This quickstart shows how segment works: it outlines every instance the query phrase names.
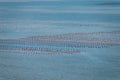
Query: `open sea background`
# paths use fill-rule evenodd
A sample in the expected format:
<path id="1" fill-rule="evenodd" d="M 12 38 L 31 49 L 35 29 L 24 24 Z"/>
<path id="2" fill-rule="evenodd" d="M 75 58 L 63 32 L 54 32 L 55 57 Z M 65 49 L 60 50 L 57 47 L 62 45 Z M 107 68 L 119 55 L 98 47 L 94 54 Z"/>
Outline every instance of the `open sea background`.
<path id="1" fill-rule="evenodd" d="M 120 0 L 19 0 L 0 0 L 0 80 L 120 80 Z M 92 37 L 107 38 L 113 40 L 117 44 L 111 47 L 103 47 L 101 48 L 97 46 L 95 47 L 84 47 L 86 46 L 78 47 L 70 47 L 72 46 L 64 47 L 62 44 L 58 46 L 51 45 L 53 49 L 59 49 L 63 50 L 64 48 L 71 49 L 76 49 L 81 51 L 73 54 L 60 53 L 48 54 L 40 52 L 32 51 L 12 50 L 8 49 L 9 47 L 13 49 L 16 47 L 21 47 L 25 46 L 34 48 L 39 47 L 47 49 L 51 48 L 48 43 L 38 45 L 35 43 L 28 45 L 30 46 L 16 43 L 12 43 L 2 42 L 5 40 L 18 40 L 24 38 L 32 37 L 37 36 L 49 36 L 66 34 L 81 33 L 85 34 L 88 33 L 97 33 L 101 32 L 101 34 L 93 34 Z M 91 34 L 86 36 L 91 39 Z M 74 39 L 74 36 L 71 38 Z M 89 44 L 92 45 L 92 43 Z"/>

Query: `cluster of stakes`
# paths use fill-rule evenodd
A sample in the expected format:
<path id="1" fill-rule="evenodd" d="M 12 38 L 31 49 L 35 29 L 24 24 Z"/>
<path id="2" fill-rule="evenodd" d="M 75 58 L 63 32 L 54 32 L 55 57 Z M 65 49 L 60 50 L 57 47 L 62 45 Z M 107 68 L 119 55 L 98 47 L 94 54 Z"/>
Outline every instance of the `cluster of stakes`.
<path id="1" fill-rule="evenodd" d="M 57 35 L 43 36 L 34 36 L 25 38 L 15 39 L 1 39 L 0 42 L 0 50 L 23 51 L 27 51 L 41 53 L 80 53 L 82 47 L 83 48 L 108 48 L 114 46 L 120 46 L 120 31 L 112 31 L 108 32 L 96 32 L 84 33 L 86 32 L 82 33 L 70 33 Z"/>

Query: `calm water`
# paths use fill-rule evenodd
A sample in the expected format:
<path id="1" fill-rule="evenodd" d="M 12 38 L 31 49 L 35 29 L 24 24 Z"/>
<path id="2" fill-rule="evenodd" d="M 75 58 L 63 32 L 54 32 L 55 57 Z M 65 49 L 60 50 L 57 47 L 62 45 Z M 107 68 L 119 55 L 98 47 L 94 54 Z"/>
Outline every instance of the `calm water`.
<path id="1" fill-rule="evenodd" d="M 1 0 L 0 3 L 0 80 L 119 80 L 120 78 L 120 22 L 120 0 L 113 0 L 109 1 L 103 0 L 92 0 L 94 1 L 86 0 L 88 1 L 80 0 L 58 0 L 36 1 L 28 0 L 24 1 L 24 0 L 18 1 L 12 0 L 8 2 L 7 0 L 3 1 Z M 29 43 L 23 42 L 19 43 L 18 41 L 12 42 L 6 42 L 6 40 L 21 40 L 22 37 L 28 40 L 28 41 L 32 39 L 31 36 L 33 36 L 33 41 L 39 39 L 34 37 L 35 36 L 44 36 L 39 38 L 45 40 L 42 38 L 47 36 L 47 42 L 38 42 Z M 31 52 L 30 48 L 43 48 L 49 50 L 55 54 L 48 54 L 33 50 Z M 73 54 L 67 54 L 63 52 L 65 50 L 81 50 Z M 67 39 L 71 39 L 76 42 L 76 41 L 80 41 L 80 44 L 74 44 L 67 42 Z M 59 36 L 51 38 L 52 35 L 63 35 L 61 41 L 58 40 Z M 82 33 L 83 35 L 76 36 L 74 33 Z M 30 50 L 25 51 L 20 48 L 27 48 Z M 53 50 L 59 50 L 58 53 Z M 54 42 L 47 43 L 52 40 Z M 55 42 L 54 38 L 58 41 L 56 42 Z M 107 45 L 109 47 L 102 47 Z M 66 41 L 64 46 L 63 42 Z M 94 42 L 99 42 L 95 44 Z M 16 49 L 17 46 L 17 51 Z"/>

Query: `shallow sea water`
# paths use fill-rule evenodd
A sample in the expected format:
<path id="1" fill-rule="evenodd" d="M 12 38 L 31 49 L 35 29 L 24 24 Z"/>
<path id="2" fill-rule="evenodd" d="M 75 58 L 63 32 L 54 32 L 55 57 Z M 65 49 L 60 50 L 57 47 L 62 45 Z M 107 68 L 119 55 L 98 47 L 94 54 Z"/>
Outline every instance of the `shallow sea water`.
<path id="1" fill-rule="evenodd" d="M 7 0 L 4 2 L 1 0 L 0 3 L 0 80 L 120 80 L 120 22 L 120 0 L 114 0 L 109 1 L 103 0 L 85 0 L 87 1 L 81 0 L 64 0 L 36 1 L 32 1 L 26 0 L 26 2 L 22 0 L 18 2 L 19 1 L 12 0 L 8 2 Z M 70 39 L 76 42 L 81 40 L 80 44 L 73 43 L 66 40 Z M 80 52 L 70 53 L 69 50 L 80 50 Z M 42 50 L 35 51 L 39 48 L 47 49 L 42 52 Z M 57 41 L 60 35 L 62 34 L 61 41 Z M 38 42 L 35 40 L 40 40 L 42 39 L 47 41 Z M 73 33 L 81 33 L 77 36 Z M 94 44 L 94 40 L 99 43 Z M 95 38 L 92 43 L 92 37 Z M 53 36 L 57 36 L 58 37 L 50 38 Z M 19 42 L 23 38 L 23 42 Z M 30 40 L 34 42 L 26 42 Z M 64 41 L 66 41 L 65 43 L 64 45 Z M 107 46 L 109 47 L 102 47 Z M 66 53 L 67 49 L 68 52 Z M 46 39 L 43 38 L 46 37 Z M 51 53 L 45 53 L 50 52 Z"/>

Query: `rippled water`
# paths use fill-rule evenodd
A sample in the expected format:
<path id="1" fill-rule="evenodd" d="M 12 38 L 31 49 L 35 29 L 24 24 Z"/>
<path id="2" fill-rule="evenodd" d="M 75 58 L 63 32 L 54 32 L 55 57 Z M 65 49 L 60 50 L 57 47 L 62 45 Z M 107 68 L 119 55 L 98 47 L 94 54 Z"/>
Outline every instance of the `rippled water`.
<path id="1" fill-rule="evenodd" d="M 48 0 L 44 1 L 20 0 L 21 1 L 13 0 L 9 1 L 5 0 L 1 0 L 0 3 L 0 80 L 75 80 L 73 79 L 80 80 L 119 80 L 120 78 L 120 22 L 120 5 L 119 7 L 120 1 L 118 0 L 113 0 L 109 1 L 103 0 L 91 0 L 93 1 L 88 0 L 84 1 L 85 0 Z"/>

